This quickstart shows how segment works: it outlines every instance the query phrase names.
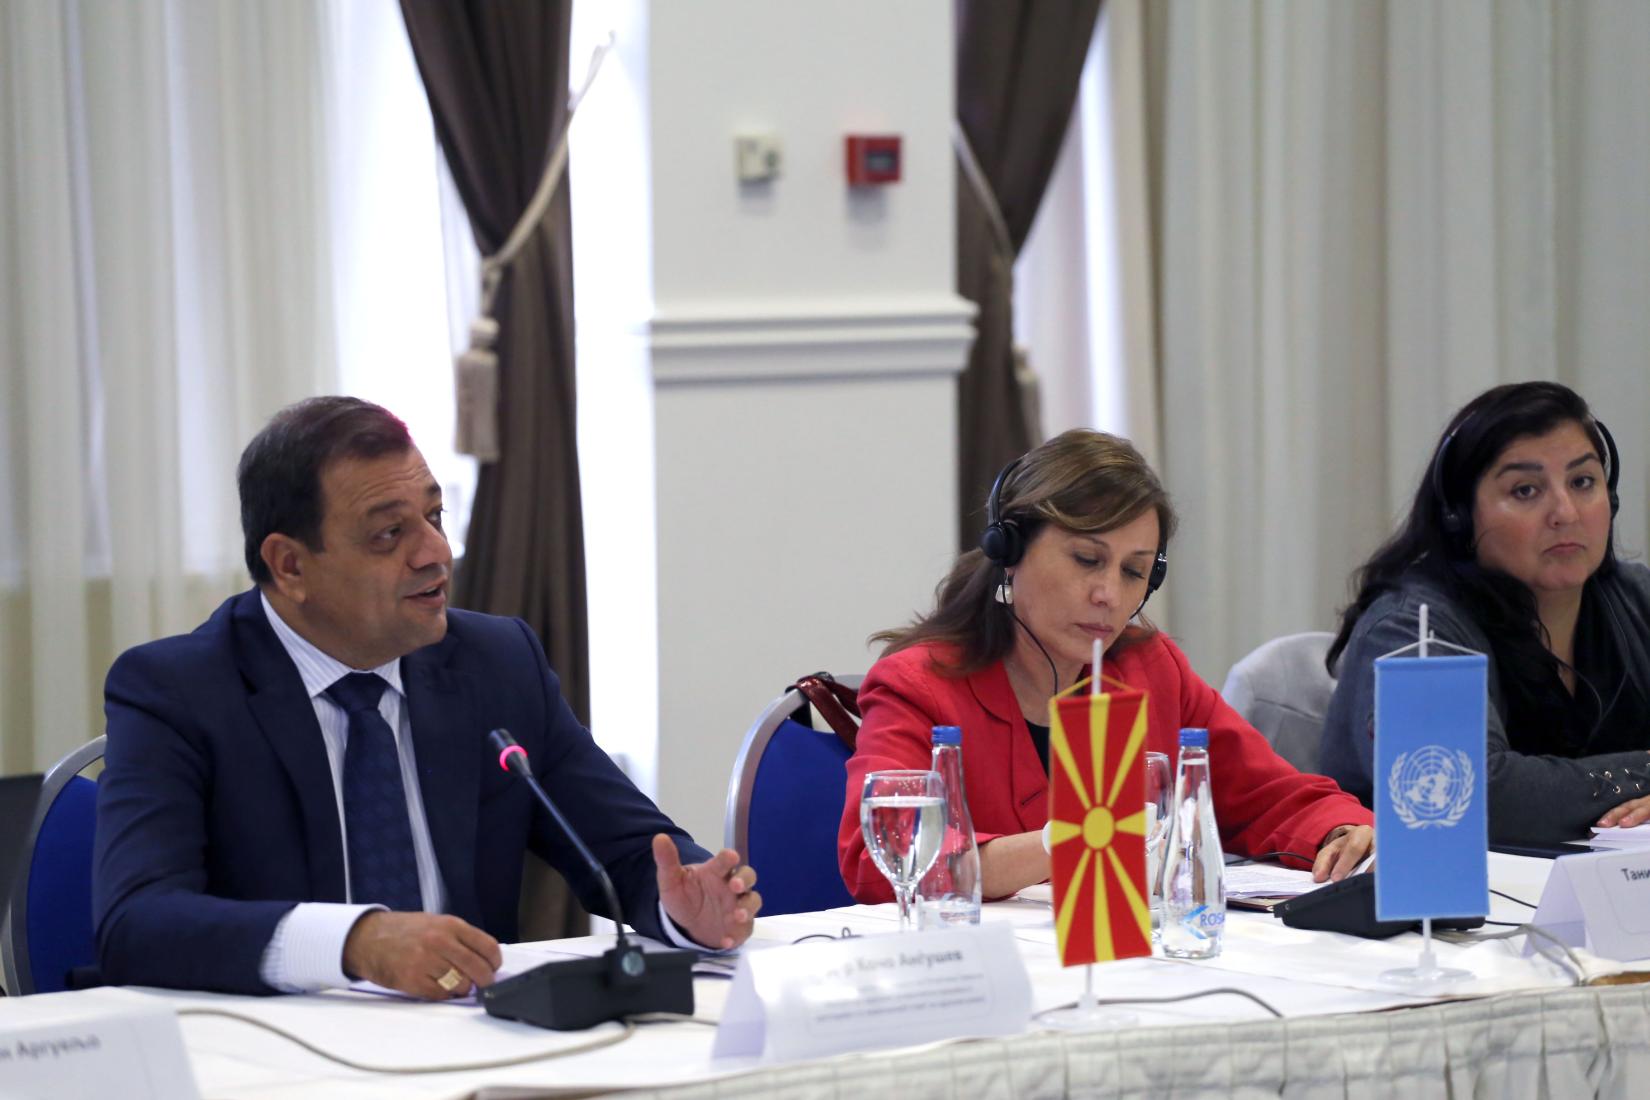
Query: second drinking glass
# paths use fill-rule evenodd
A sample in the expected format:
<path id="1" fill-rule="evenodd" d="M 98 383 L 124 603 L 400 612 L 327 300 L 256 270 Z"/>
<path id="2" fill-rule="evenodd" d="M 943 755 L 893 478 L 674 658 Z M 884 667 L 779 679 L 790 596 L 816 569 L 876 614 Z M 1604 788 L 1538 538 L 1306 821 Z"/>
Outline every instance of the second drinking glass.
<path id="1" fill-rule="evenodd" d="M 860 806 L 861 826 L 867 848 L 878 868 L 891 882 L 898 902 L 901 932 L 910 928 L 912 899 L 917 883 L 937 859 L 945 826 L 945 792 L 943 782 L 935 771 L 874 771 L 865 777 Z"/>

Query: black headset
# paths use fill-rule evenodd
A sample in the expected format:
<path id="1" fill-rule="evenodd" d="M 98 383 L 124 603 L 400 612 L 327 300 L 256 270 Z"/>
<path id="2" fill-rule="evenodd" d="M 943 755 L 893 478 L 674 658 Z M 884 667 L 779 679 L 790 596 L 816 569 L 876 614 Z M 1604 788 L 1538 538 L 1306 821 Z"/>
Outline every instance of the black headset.
<path id="1" fill-rule="evenodd" d="M 1006 481 L 1023 460 L 1023 456 L 1010 461 L 998 474 L 991 489 L 987 506 L 987 525 L 981 535 L 979 545 L 982 552 L 988 560 L 1005 569 L 1017 564 L 1022 558 L 1026 549 L 1024 537 L 1019 521 L 1001 516 L 1001 494 Z M 1162 585 L 1166 577 L 1168 563 L 1165 545 L 1160 541 L 1154 562 L 1147 580 L 1147 599 Z"/>
<path id="2" fill-rule="evenodd" d="M 1441 506 L 1441 526 L 1448 537 L 1470 544 L 1471 526 L 1470 510 L 1465 513 L 1451 503 L 1445 491 L 1444 468 L 1449 447 L 1457 434 L 1479 414 L 1476 409 L 1448 432 L 1440 444 L 1431 468 L 1431 480 L 1434 494 Z M 1619 452 L 1611 434 L 1602 421 L 1592 417 L 1590 422 L 1604 444 L 1606 453 L 1603 457 L 1606 476 L 1606 485 L 1612 520 L 1619 510 L 1620 504 L 1617 488 L 1620 474 Z"/>
<path id="3" fill-rule="evenodd" d="M 980 538 L 980 548 L 987 559 L 998 565 L 1006 568 L 1018 563 L 1026 549 L 1018 520 L 1000 518 L 1000 495 L 1005 482 L 1021 462 L 1021 457 L 1012 460 L 999 472 L 991 488 L 987 505 L 987 525 Z"/>

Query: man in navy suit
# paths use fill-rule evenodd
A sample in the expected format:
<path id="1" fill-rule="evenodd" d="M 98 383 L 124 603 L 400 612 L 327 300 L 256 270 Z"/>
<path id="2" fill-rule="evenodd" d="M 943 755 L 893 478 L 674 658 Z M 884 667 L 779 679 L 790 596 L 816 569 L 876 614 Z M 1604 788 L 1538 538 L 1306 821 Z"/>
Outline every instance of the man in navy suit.
<path id="1" fill-rule="evenodd" d="M 434 1000 L 490 984 L 501 961 L 499 941 L 514 939 L 524 851 L 531 847 L 565 875 L 586 908 L 679 943 L 729 949 L 748 937 L 759 902 L 752 871 L 729 849 L 711 857 L 627 780 L 569 711 L 535 634 L 522 622 L 447 608 L 451 553 L 442 526 L 441 491 L 401 422 L 381 407 L 330 396 L 302 402 L 279 413 L 245 449 L 238 472 L 247 563 L 257 587 L 227 601 L 195 632 L 135 647 L 116 661 L 106 683 L 107 753 L 99 793 L 93 901 L 103 975 L 109 982 L 258 993 L 321 989 L 363 979 Z M 499 769 L 485 737 L 494 728 L 507 728 L 525 749 L 538 777 L 613 878 L 623 913 L 608 914 L 597 882 L 522 783 Z"/>

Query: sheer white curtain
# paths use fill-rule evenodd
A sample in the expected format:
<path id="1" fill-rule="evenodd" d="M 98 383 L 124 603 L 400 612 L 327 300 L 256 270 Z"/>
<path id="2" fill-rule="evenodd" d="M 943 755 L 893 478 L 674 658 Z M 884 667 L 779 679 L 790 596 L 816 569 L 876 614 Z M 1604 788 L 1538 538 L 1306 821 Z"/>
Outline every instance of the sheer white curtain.
<path id="1" fill-rule="evenodd" d="M 1644 183 L 1650 164 L 1650 6 L 1628 1 L 1575 4 L 1554 0 L 1292 4 L 1226 0 L 1147 6 L 1145 119 L 1151 133 L 1165 473 L 1187 519 L 1175 558 L 1176 626 L 1201 673 L 1217 681 L 1242 653 L 1276 634 L 1331 625 L 1352 568 L 1371 552 L 1408 502 L 1447 414 L 1482 388 L 1504 381 L 1546 376 L 1573 384 L 1625 430 L 1621 544 L 1646 547 L 1644 425 L 1650 412 L 1650 190 Z"/>
<path id="2" fill-rule="evenodd" d="M 1139 3 L 1108 0 L 1101 11 L 1067 136 L 1031 232 L 1015 264 L 1015 333 L 1038 380 L 1042 428 L 1048 437 L 1072 427 L 1091 427 L 1130 438 L 1151 463 L 1161 464 L 1155 306 L 1143 102 L 1142 10 Z M 1154 598 L 1151 617 L 1160 624 L 1172 621 L 1173 591 L 1167 589 Z"/>
<path id="3" fill-rule="evenodd" d="M 337 384 L 325 171 L 325 24 L 315 3 L 223 4 L 174 0 L 7 0 L 0 8 L 0 334 L 5 363 L 0 418 L 0 771 L 39 769 L 101 730 L 101 681 L 114 655 L 129 645 L 196 626 L 221 598 L 245 584 L 233 474 L 239 449 L 274 408 Z"/>
<path id="4" fill-rule="evenodd" d="M 1233 660 L 1269 636 L 1327 625 L 1344 592 L 1348 570 L 1377 544 L 1405 487 L 1388 479 L 1389 441 L 1386 399 L 1400 377 L 1423 368 L 1388 356 L 1385 298 L 1389 225 L 1383 183 L 1388 165 L 1383 4 L 1268 4 L 1241 1 L 1148 6 L 1142 41 L 1148 74 L 1143 101 L 1151 158 L 1164 475 L 1184 517 L 1171 568 L 1176 612 L 1172 625 L 1202 676 L 1219 684 Z M 1442 415 L 1442 399 L 1401 413 L 1431 428 Z M 1459 374 L 1445 383 L 1463 395 L 1480 387 Z"/>
<path id="5" fill-rule="evenodd" d="M 1101 10 L 1067 135 L 1031 232 L 1015 265 L 1015 334 L 1038 378 L 1042 427 L 1048 437 L 1072 427 L 1091 427 L 1129 437 L 1152 462 L 1157 460 L 1157 388 L 1150 278 L 1150 249 L 1143 203 L 1146 180 L 1142 122 L 1139 5 L 1108 2 Z"/>
<path id="6" fill-rule="evenodd" d="M 1650 6 L 1633 0 L 1374 0 L 1353 4 L 1227 0 L 1108 0 L 1103 17 L 1103 76 L 1089 75 L 1067 153 L 1021 265 L 1022 333 L 1043 383 L 1047 427 L 1087 422 L 1133 434 L 1162 470 L 1184 517 L 1165 596 L 1152 610 L 1180 638 L 1201 673 L 1218 684 L 1234 660 L 1273 635 L 1332 626 L 1352 569 L 1370 553 L 1407 504 L 1447 414 L 1477 392 L 1501 381 L 1548 376 L 1575 385 L 1613 426 L 1624 455 L 1618 546 L 1642 557 L 1650 543 L 1644 423 L 1650 422 L 1650 213 Z"/>
<path id="7" fill-rule="evenodd" d="M 444 168 L 427 101 L 397 0 L 325 0 L 328 22 L 326 101 L 330 140 L 326 168 L 332 220 L 332 267 L 341 391 L 383 404 L 404 420 L 444 491 L 445 522 L 455 555 L 462 555 L 476 476 L 475 459 L 454 452 L 453 355 L 468 346 L 468 322 L 476 313 L 480 261 L 460 196 Z"/>

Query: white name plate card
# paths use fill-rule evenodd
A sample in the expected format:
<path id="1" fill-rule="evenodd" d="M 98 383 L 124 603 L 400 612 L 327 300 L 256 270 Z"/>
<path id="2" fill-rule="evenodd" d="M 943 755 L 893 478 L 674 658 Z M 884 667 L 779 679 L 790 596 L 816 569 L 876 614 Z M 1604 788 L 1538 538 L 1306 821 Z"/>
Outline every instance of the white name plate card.
<path id="1" fill-rule="evenodd" d="M 720 1022 L 713 1052 L 716 1057 L 748 1056 L 781 1061 L 956 1038 L 1019 1034 L 1028 1027 L 1032 1003 L 1030 982 L 1009 925 L 983 926 L 888 934 L 795 945 L 750 953 L 742 957 Z"/>
<path id="2" fill-rule="evenodd" d="M 179 1024 L 172 1006 L 157 998 L 117 988 L 75 993 L 57 993 L 0 999 L 0 1098 L 90 1098 L 122 1097 L 197 1100 L 199 1092 L 183 1046 Z"/>
<path id="3" fill-rule="evenodd" d="M 1650 958 L 1650 848 L 1566 856 L 1555 859 L 1532 922 L 1568 945 L 1582 947 L 1602 957 L 1623 961 Z"/>

